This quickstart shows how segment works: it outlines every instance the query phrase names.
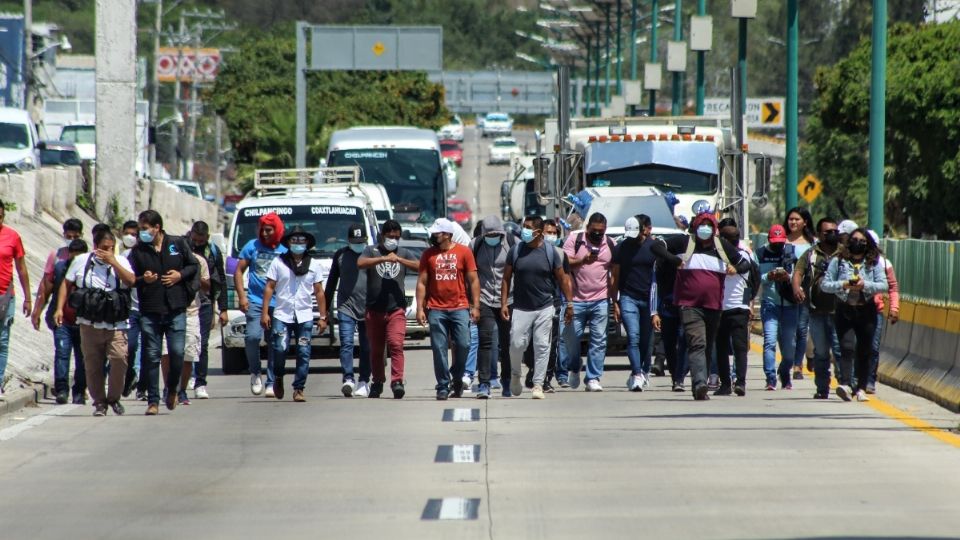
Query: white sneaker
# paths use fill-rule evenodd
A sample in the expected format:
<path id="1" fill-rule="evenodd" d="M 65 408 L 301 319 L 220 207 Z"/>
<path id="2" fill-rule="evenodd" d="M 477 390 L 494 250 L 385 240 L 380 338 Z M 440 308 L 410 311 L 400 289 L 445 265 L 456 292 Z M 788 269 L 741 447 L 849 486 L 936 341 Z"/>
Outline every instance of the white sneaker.
<path id="1" fill-rule="evenodd" d="M 473 382 L 473 378 L 468 375 L 463 375 L 461 379 L 463 386 L 463 392 L 469 392 L 472 386 Z"/>
<path id="2" fill-rule="evenodd" d="M 541 400 L 545 398 L 545 396 L 541 385 L 535 385 L 532 391 L 532 399 Z"/>
<path id="3" fill-rule="evenodd" d="M 590 392 L 602 392 L 603 389 L 598 380 L 591 380 L 586 382 L 585 391 Z"/>
<path id="4" fill-rule="evenodd" d="M 348 380 L 344 381 L 341 387 L 341 391 L 344 397 L 353 397 L 356 386 L 353 380 Z"/>
<path id="5" fill-rule="evenodd" d="M 355 397 L 365 398 L 369 396 L 369 386 L 367 382 L 361 381 L 357 386 L 352 395 Z"/>
<path id="6" fill-rule="evenodd" d="M 209 399 L 209 394 L 208 394 L 206 386 L 199 386 L 194 388 L 195 399 Z"/>
<path id="7" fill-rule="evenodd" d="M 650 382 L 650 381 L 646 374 L 642 374 L 640 375 L 642 378 L 641 391 L 649 386 Z"/>
<path id="8" fill-rule="evenodd" d="M 194 390 L 195 388 L 196 379 L 193 377 L 191 377 L 188 382 L 187 389 L 188 390 Z"/>
<path id="9" fill-rule="evenodd" d="M 856 393 L 856 398 L 858 402 L 867 402 L 871 400 L 864 390 L 858 390 Z"/>
<path id="10" fill-rule="evenodd" d="M 572 372 L 571 371 L 568 381 L 571 389 L 576 389 L 580 387 L 581 381 L 581 373 L 579 369 L 576 370 Z"/>
<path id="11" fill-rule="evenodd" d="M 635 391 L 637 385 L 636 382 L 636 376 L 633 375 L 629 375 L 626 383 L 626 387 L 630 392 Z"/>
<path id="12" fill-rule="evenodd" d="M 512 374 L 511 379 L 510 388 L 511 394 L 515 397 L 521 396 L 523 389 L 523 382 L 520 374 Z"/>
<path id="13" fill-rule="evenodd" d="M 267 385 L 264 394 L 266 398 L 275 398 L 275 394 L 274 389 L 272 385 Z"/>
<path id="14" fill-rule="evenodd" d="M 627 386 L 628 390 L 635 392 L 643 392 L 645 384 L 645 377 L 641 374 L 636 375 L 632 375 L 629 380 Z"/>
<path id="15" fill-rule="evenodd" d="M 839 385 L 836 389 L 836 395 L 842 399 L 842 400 L 847 402 L 852 401 L 852 395 L 853 393 L 851 388 L 847 386 L 843 385 Z"/>
<path id="16" fill-rule="evenodd" d="M 261 395 L 264 390 L 264 386 L 262 381 L 260 375 L 251 375 L 251 381 L 250 383 L 251 387 L 251 391 L 253 395 Z"/>

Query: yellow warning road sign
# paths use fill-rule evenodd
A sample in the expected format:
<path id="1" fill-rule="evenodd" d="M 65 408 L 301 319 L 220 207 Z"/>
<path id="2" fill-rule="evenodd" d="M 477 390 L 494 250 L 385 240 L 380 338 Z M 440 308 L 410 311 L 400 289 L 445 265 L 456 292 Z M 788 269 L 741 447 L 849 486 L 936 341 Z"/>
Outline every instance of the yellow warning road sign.
<path id="1" fill-rule="evenodd" d="M 823 189 L 822 183 L 817 177 L 812 174 L 808 174 L 798 185 L 797 192 L 808 204 L 812 204 L 819 196 Z"/>
<path id="2" fill-rule="evenodd" d="M 372 52 L 378 57 L 382 55 L 386 50 L 386 48 L 383 42 L 377 41 L 372 48 Z"/>
<path id="3" fill-rule="evenodd" d="M 781 114 L 782 112 L 782 103 L 778 101 L 765 101 L 761 108 L 761 120 L 764 125 L 778 125 L 782 124 Z"/>

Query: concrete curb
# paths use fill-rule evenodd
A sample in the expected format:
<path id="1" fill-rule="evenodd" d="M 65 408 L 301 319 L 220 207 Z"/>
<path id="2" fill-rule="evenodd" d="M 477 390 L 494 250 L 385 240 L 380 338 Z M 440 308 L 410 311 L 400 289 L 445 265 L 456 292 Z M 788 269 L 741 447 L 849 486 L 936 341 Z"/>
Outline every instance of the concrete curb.
<path id="1" fill-rule="evenodd" d="M 39 399 L 39 391 L 35 388 L 20 389 L 6 393 L 0 399 L 0 417 L 17 411 L 25 407 L 38 405 Z"/>

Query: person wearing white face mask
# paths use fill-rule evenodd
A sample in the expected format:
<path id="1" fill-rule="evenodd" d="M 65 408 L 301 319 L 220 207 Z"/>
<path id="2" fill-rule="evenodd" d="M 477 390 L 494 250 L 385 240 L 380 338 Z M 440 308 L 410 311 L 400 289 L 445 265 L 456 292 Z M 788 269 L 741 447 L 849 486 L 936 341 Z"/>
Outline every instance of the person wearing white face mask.
<path id="1" fill-rule="evenodd" d="M 341 344 L 340 357 L 343 378 L 341 391 L 345 397 L 367 397 L 370 393 L 369 385 L 371 372 L 365 317 L 367 296 L 367 272 L 361 272 L 358 263 L 361 255 L 367 247 L 368 237 L 363 225 L 358 223 L 349 226 L 347 233 L 347 246 L 340 249 L 334 254 L 331 268 L 324 291 L 326 304 L 332 311 L 334 295 L 336 292 L 339 340 Z M 359 345 L 359 386 L 354 373 L 354 351 Z M 355 331 L 358 336 L 358 344 L 354 340 Z"/>
<path id="2" fill-rule="evenodd" d="M 366 246 L 357 266 L 366 276 L 366 337 L 369 341 L 373 381 L 369 397 L 380 397 L 386 380 L 384 350 L 385 346 L 391 361 L 390 387 L 395 399 L 401 399 L 405 396 L 404 379 L 404 344 L 406 329 L 406 309 L 405 280 L 407 272 L 419 271 L 419 261 L 413 253 L 399 244 L 403 229 L 397 221 L 387 220 L 381 227 L 380 243 L 376 246 Z"/>
<path id="3" fill-rule="evenodd" d="M 135 287 L 131 291 L 131 302 L 130 315 L 127 333 L 128 339 L 127 373 L 124 388 L 123 397 L 128 397 L 136 385 L 136 398 L 140 401 L 146 400 L 146 386 L 140 382 L 141 364 L 141 336 L 139 304 L 137 291 Z M 127 258 L 133 248 L 137 245 L 139 233 L 139 226 L 137 222 L 131 220 L 123 224 L 121 240 L 122 246 L 121 257 Z"/>

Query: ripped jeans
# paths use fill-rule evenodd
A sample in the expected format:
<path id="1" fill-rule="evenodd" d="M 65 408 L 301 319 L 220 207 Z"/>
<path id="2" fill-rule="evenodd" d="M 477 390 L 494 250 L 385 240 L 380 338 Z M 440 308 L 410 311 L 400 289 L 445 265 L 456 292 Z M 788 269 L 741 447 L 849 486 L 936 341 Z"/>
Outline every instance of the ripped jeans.
<path id="1" fill-rule="evenodd" d="M 286 323 L 272 317 L 271 344 L 274 352 L 273 357 L 273 373 L 278 380 L 282 378 L 285 372 L 286 354 L 292 339 L 295 345 L 296 361 L 296 368 L 293 388 L 301 390 L 305 388 L 311 354 L 311 347 L 313 320 L 300 323 Z"/>

